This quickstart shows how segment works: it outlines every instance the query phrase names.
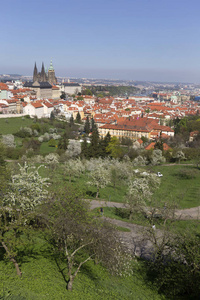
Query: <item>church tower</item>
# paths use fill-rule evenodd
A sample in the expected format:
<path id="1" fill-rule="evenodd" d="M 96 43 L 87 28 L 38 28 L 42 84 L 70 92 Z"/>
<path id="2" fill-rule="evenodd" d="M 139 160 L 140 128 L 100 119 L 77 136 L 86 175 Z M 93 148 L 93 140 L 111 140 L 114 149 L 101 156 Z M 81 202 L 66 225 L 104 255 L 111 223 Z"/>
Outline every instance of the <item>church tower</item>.
<path id="1" fill-rule="evenodd" d="M 37 81 L 38 79 L 38 72 L 36 64 L 36 61 L 35 63 L 33 75 L 33 82 Z"/>
<path id="2" fill-rule="evenodd" d="M 40 81 L 42 82 L 46 82 L 47 81 L 47 77 L 45 72 L 44 63 L 42 63 L 42 67 L 40 77 Z"/>
<path id="3" fill-rule="evenodd" d="M 48 72 L 48 82 L 52 85 L 56 84 L 57 82 L 57 78 L 55 76 L 55 71 L 53 67 L 52 60 L 51 61 L 50 66 Z"/>

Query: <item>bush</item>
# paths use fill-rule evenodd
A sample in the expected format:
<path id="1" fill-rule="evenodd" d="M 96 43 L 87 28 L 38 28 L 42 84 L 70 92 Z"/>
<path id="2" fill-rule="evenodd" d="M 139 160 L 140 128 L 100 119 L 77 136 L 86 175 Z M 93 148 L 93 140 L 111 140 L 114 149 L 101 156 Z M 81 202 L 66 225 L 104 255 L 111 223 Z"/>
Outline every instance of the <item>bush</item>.
<path id="1" fill-rule="evenodd" d="M 200 148 L 185 148 L 183 151 L 185 155 L 186 159 L 191 160 L 195 159 L 194 160 L 198 157 L 200 157 Z"/>
<path id="2" fill-rule="evenodd" d="M 17 136 L 23 138 L 27 137 L 31 137 L 33 133 L 32 129 L 28 127 L 21 127 L 19 131 L 16 133 L 14 134 Z"/>
<path id="3" fill-rule="evenodd" d="M 35 151 L 36 153 L 39 152 L 40 146 L 41 145 L 39 140 L 37 140 L 33 138 L 29 139 L 25 139 L 23 142 L 23 148 L 27 150 L 32 149 L 34 153 Z"/>
<path id="4" fill-rule="evenodd" d="M 130 211 L 128 209 L 124 208 L 119 208 L 115 207 L 115 215 L 120 217 L 124 219 L 129 219 L 130 215 Z"/>
<path id="5" fill-rule="evenodd" d="M 43 136 L 43 141 L 46 142 L 50 140 L 50 136 L 49 133 L 46 132 Z"/>
<path id="6" fill-rule="evenodd" d="M 15 148 L 17 149 L 13 148 L 7 148 L 6 151 L 6 157 L 12 159 L 19 159 L 19 157 L 23 155 L 25 152 L 23 149 Z"/>
<path id="7" fill-rule="evenodd" d="M 50 147 L 56 147 L 57 143 L 55 139 L 51 138 L 53 139 L 49 140 L 48 145 Z"/>
<path id="8" fill-rule="evenodd" d="M 32 123 L 31 128 L 33 131 L 36 130 L 38 131 L 36 132 L 41 132 L 41 128 L 40 124 L 36 123 L 37 124 L 33 124 Z"/>

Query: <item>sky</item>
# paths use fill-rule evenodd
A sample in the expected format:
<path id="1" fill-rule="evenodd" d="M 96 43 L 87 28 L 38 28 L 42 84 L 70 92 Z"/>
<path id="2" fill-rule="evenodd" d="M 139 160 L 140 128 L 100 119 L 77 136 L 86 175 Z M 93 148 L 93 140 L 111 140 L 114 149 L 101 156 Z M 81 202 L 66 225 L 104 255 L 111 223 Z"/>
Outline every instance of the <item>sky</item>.
<path id="1" fill-rule="evenodd" d="M 1 22 L 0 47 L 0 74 L 16 73 L 24 75 L 32 75 L 35 62 L 40 71 L 42 62 L 48 67 L 52 58 L 56 76 L 71 77 L 97 78 L 173 82 L 189 82 L 200 83 L 200 0 L 194 0 L 57 0 L 14 0 L 4 1 L 0 0 L 1 4 L 0 17 Z"/>

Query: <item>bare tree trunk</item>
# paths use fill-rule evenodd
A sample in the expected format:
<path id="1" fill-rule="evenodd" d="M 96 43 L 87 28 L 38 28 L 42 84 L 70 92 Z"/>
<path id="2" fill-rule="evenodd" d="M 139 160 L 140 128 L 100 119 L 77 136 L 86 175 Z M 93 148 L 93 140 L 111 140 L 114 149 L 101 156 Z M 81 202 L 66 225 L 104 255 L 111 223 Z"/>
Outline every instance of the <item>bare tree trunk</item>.
<path id="1" fill-rule="evenodd" d="M 70 276 L 70 278 L 67 284 L 67 290 L 72 291 L 73 280 L 74 280 L 73 276 Z"/>
<path id="2" fill-rule="evenodd" d="M 96 198 L 98 198 L 99 194 L 99 188 L 97 188 Z"/>
<path id="3" fill-rule="evenodd" d="M 132 220 L 133 216 L 133 211 L 130 211 L 129 220 Z"/>
<path id="4" fill-rule="evenodd" d="M 22 275 L 21 271 L 19 267 L 19 265 L 15 259 L 11 254 L 8 248 L 4 242 L 1 242 L 3 246 L 3 247 L 8 255 L 9 258 L 11 262 L 13 262 L 17 272 L 17 275 L 21 277 Z"/>

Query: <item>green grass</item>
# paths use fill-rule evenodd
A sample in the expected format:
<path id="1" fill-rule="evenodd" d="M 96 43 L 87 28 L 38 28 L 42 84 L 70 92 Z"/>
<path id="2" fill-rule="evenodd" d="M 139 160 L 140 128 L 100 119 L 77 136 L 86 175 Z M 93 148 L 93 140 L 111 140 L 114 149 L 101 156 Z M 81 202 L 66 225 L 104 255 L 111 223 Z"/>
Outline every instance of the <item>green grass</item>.
<path id="1" fill-rule="evenodd" d="M 161 183 L 159 187 L 154 193 L 153 198 L 153 202 L 158 203 L 162 207 L 165 203 L 170 202 L 175 202 L 179 208 L 188 208 L 200 206 L 200 197 L 199 199 L 200 191 L 200 170 L 192 166 L 170 165 L 172 166 L 161 166 L 151 167 L 151 171 L 154 172 L 160 171 L 163 175 L 161 179 Z M 63 175 L 63 171 L 60 164 L 56 170 L 52 172 L 46 169 L 46 173 L 45 176 L 48 177 L 51 172 L 54 180 L 54 185 L 55 189 L 63 187 L 68 184 L 76 189 L 80 190 L 84 193 L 86 198 L 91 199 L 96 199 L 96 188 L 87 184 L 89 180 L 88 174 L 84 174 L 79 178 L 72 178 L 71 184 L 69 181 L 69 177 Z M 108 185 L 107 187 L 100 189 L 100 194 L 98 200 L 102 199 L 108 202 L 119 202 L 123 203 L 128 187 L 123 181 L 117 185 L 115 191 L 112 185 Z M 184 179 L 178 176 L 181 170 L 185 168 L 195 172 L 195 178 L 189 179 Z"/>
<path id="2" fill-rule="evenodd" d="M 200 225 L 199 220 L 178 220 L 173 223 L 173 228 L 177 231 L 184 232 L 189 231 L 192 235 L 192 233 L 199 234 L 200 234 Z"/>
<path id="3" fill-rule="evenodd" d="M 119 231 L 126 232 L 131 232 L 131 230 L 125 227 L 118 226 L 115 228 Z"/>
<path id="4" fill-rule="evenodd" d="M 1 258 L 0 263 L 0 299 L 4 294 L 11 297 L 1 299 L 27 299 L 46 299 L 50 300 L 71 299 L 75 300 L 84 299 L 91 300 L 95 299 L 99 300 L 106 299 L 114 300 L 151 299 L 165 299 L 164 297 L 159 295 L 153 285 L 149 284 L 145 281 L 144 276 L 139 269 L 139 262 L 133 260 L 133 275 L 129 277 L 121 277 L 113 276 L 104 268 L 99 264 L 95 264 L 92 260 L 83 265 L 76 279 L 75 279 L 72 292 L 66 291 L 66 282 L 64 278 L 66 274 L 65 266 L 66 266 L 64 261 L 58 260 L 58 265 L 51 254 L 51 250 L 45 242 L 39 238 L 36 238 L 32 248 L 24 251 L 19 258 L 20 258 L 22 274 L 22 278 L 17 277 L 15 269 L 12 263 Z"/>
<path id="5" fill-rule="evenodd" d="M 108 217 L 109 218 L 123 221 L 129 223 L 141 225 L 145 226 L 149 225 L 147 218 L 145 218 L 142 214 L 136 213 L 133 216 L 131 221 L 129 218 L 125 218 L 121 217 L 115 213 L 115 208 L 113 207 L 104 207 L 104 216 Z"/>
<path id="6" fill-rule="evenodd" d="M 169 228 L 173 231 L 179 232 L 185 232 L 189 230 L 192 233 L 200 234 L 200 225 L 199 220 L 177 220 L 173 222 L 167 221 L 167 226 L 170 222 L 171 224 Z M 147 218 L 145 218 L 142 214 L 136 213 L 133 216 L 132 220 L 131 220 L 127 218 L 123 218 L 115 214 L 115 208 L 111 207 L 104 207 L 104 216 L 109 218 L 118 220 L 132 224 L 135 224 L 145 226 L 149 226 L 150 224 Z M 161 219 L 154 219 L 154 223 L 156 224 L 156 228 L 161 229 L 163 228 L 163 220 Z M 98 208 L 96 209 L 95 210 L 98 215 L 99 210 Z M 125 227 L 121 227 L 127 229 L 129 232 L 130 230 Z M 123 231 L 123 230 L 124 229 L 120 230 Z"/>
<path id="7" fill-rule="evenodd" d="M 14 118 L 10 118 L 4 119 L 6 118 L 0 118 L 0 134 L 13 134 L 17 132 L 20 128 L 21 127 L 28 127 L 33 124 L 33 119 L 26 118 L 22 119 L 22 117 L 15 117 L 17 118 L 12 117 Z"/>
<path id="8" fill-rule="evenodd" d="M 46 155 L 50 153 L 55 152 L 57 148 L 55 147 L 49 147 L 48 142 L 43 142 L 40 147 L 40 154 L 42 155 Z"/>
<path id="9" fill-rule="evenodd" d="M 200 206 L 200 197 L 199 199 L 200 191 L 200 171 L 195 166 L 179 165 L 173 165 L 169 166 L 158 166 L 150 168 L 155 172 L 160 171 L 163 175 L 159 189 L 156 190 L 153 196 L 154 199 L 158 201 L 166 202 L 170 201 L 174 201 L 178 204 L 179 208 L 188 208 Z M 196 172 L 196 177 L 191 179 L 183 179 L 178 176 L 181 170 L 185 168 Z"/>

